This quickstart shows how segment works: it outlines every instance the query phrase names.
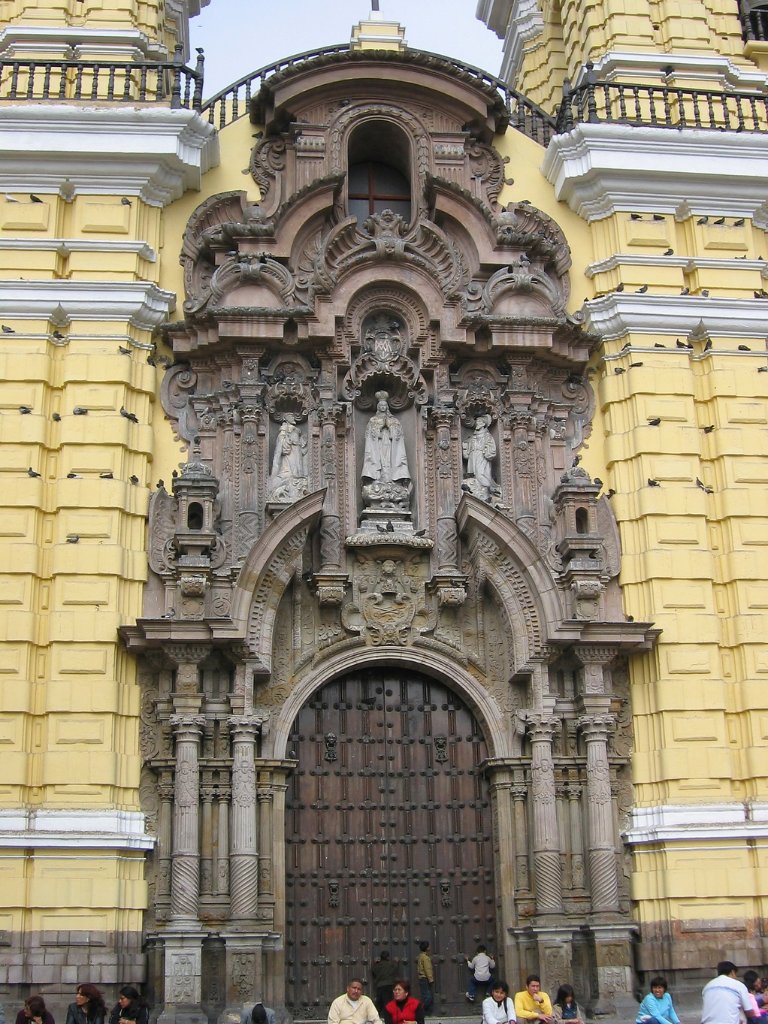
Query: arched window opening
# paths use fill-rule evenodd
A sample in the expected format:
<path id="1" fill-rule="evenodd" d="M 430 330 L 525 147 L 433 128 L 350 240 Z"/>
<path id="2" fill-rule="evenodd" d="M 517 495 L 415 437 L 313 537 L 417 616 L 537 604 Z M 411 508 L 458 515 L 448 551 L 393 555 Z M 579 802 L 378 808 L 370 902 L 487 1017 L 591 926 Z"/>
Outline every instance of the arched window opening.
<path id="1" fill-rule="evenodd" d="M 575 518 L 577 535 L 587 534 L 589 531 L 589 518 L 587 509 L 580 507 L 576 509 Z"/>
<path id="2" fill-rule="evenodd" d="M 198 502 L 194 502 L 189 505 L 187 517 L 187 528 L 191 530 L 202 530 L 204 521 L 203 510 L 202 506 Z"/>
<path id="3" fill-rule="evenodd" d="M 373 214 L 389 210 L 403 217 L 406 222 L 411 222 L 412 196 L 410 176 L 410 147 L 405 135 L 393 125 L 379 121 L 364 123 L 351 136 L 348 151 L 348 211 L 361 222 Z"/>

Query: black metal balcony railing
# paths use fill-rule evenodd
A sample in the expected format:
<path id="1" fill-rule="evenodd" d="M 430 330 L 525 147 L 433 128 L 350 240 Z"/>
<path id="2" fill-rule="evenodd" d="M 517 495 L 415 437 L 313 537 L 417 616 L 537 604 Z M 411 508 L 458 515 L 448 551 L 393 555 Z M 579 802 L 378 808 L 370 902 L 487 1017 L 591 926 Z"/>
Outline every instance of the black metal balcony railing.
<path id="1" fill-rule="evenodd" d="M 768 5 L 762 6 L 754 6 L 747 0 L 739 0 L 739 14 L 742 31 L 742 38 L 745 43 L 755 41 L 762 42 L 768 40 Z"/>
<path id="2" fill-rule="evenodd" d="M 251 98 L 257 94 L 264 83 L 270 76 L 313 59 L 348 54 L 352 51 L 349 44 L 339 44 L 297 54 L 266 66 L 249 74 L 207 100 L 202 109 L 208 116 L 209 121 L 218 128 L 223 128 L 248 113 Z M 451 68 L 457 73 L 498 91 L 506 107 L 510 125 L 535 141 L 546 146 L 555 131 L 555 119 L 534 103 L 499 79 L 476 67 L 440 55 L 422 51 L 406 51 L 413 55 L 417 53 L 429 59 L 436 60 Z"/>
<path id="3" fill-rule="evenodd" d="M 199 50 L 196 69 L 183 66 L 182 47 L 178 47 L 171 62 L 107 62 L 78 60 L 0 59 L 0 100 L 71 101 L 150 103 L 166 104 L 173 109 L 185 108 L 200 111 L 202 104 L 204 57 Z"/>
<path id="4" fill-rule="evenodd" d="M 583 83 L 572 89 L 566 80 L 563 98 L 556 121 L 558 133 L 568 132 L 580 123 L 606 123 L 674 129 L 694 128 L 738 132 L 766 132 L 768 124 L 768 95 L 761 93 L 739 93 L 617 82 L 599 82 L 595 80 L 591 65 L 587 64 Z"/>

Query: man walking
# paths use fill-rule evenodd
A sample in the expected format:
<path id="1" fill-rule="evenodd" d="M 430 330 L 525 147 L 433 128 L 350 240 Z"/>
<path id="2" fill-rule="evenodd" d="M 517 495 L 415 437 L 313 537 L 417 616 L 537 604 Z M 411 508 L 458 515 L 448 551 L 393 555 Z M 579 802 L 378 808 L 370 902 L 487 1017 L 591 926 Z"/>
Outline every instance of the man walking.
<path id="1" fill-rule="evenodd" d="M 363 995 L 363 981 L 358 978 L 353 978 L 349 982 L 345 993 L 336 998 L 331 1004 L 328 1014 L 328 1024 L 382 1024 L 381 1020 L 374 1004 L 367 996 Z"/>
<path id="2" fill-rule="evenodd" d="M 739 1024 L 742 1012 L 748 1019 L 755 1017 L 753 1005 L 746 986 L 736 978 L 737 972 L 736 966 L 731 961 L 721 961 L 717 967 L 717 977 L 706 984 L 702 992 L 703 1004 L 701 1024 Z"/>

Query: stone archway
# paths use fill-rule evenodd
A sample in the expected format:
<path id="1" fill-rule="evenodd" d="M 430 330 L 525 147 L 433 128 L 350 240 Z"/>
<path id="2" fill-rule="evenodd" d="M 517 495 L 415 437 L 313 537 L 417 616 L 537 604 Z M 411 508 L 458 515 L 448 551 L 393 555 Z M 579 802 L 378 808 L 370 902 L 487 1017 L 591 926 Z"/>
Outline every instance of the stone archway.
<path id="1" fill-rule="evenodd" d="M 347 674 L 328 682 L 306 702 L 295 719 L 287 753 L 299 762 L 289 785 L 286 804 L 286 1002 L 296 1017 L 324 1017 L 330 1000 L 343 991 L 349 976 L 369 977 L 371 963 L 381 949 L 389 949 L 416 988 L 415 963 L 419 940 L 430 941 L 439 984 L 435 1012 L 449 1014 L 463 1008 L 466 973 L 462 958 L 480 942 L 495 946 L 497 930 L 490 793 L 482 768 L 487 756 L 486 740 L 476 718 L 466 704 L 442 682 L 405 668 L 379 666 Z"/>

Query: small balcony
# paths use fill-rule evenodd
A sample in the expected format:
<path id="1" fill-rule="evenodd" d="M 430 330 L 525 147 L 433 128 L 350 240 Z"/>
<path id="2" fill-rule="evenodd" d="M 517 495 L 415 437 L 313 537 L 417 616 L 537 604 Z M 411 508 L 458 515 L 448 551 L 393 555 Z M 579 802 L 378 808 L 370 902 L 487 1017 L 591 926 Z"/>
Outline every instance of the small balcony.
<path id="1" fill-rule="evenodd" d="M 596 80 L 591 64 L 587 64 L 582 82 L 574 88 L 565 82 L 563 99 L 557 117 L 557 133 L 569 132 L 579 123 L 604 123 L 670 129 L 702 129 L 726 132 L 746 132 L 765 133 L 768 129 L 768 96 L 764 93 L 730 92 L 722 90 L 707 90 L 648 84 L 630 83 L 616 81 L 602 82 Z"/>
<path id="2" fill-rule="evenodd" d="M 102 61 L 46 59 L 0 59 L 0 101 L 75 102 L 102 104 L 164 105 L 174 109 L 191 109 L 199 112 L 202 107 L 204 58 L 200 51 L 195 69 L 183 65 L 182 49 L 178 47 L 171 61 L 159 62 L 110 62 Z"/>

